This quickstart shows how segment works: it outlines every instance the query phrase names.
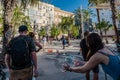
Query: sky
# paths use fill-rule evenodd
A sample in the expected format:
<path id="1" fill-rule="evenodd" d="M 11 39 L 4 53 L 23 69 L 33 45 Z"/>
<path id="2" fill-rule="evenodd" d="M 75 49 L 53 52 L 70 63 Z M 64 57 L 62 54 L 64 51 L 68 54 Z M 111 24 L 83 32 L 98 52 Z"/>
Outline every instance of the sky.
<path id="1" fill-rule="evenodd" d="M 88 8 L 88 0 L 51 0 L 51 4 L 63 10 L 70 12 L 74 12 L 75 10 L 76 9 L 80 7 L 82 5 L 83 10 L 84 9 Z M 91 19 L 93 20 L 91 21 L 96 22 L 97 20 L 97 18 L 95 17 Z M 93 9 L 93 12 L 96 13 L 95 9 Z"/>
<path id="2" fill-rule="evenodd" d="M 87 8 L 88 4 L 88 0 L 51 0 L 51 4 L 52 4 L 57 7 L 58 7 L 63 10 L 70 12 L 72 12 L 79 7 L 80 7 L 81 4 L 83 7 L 83 8 Z"/>

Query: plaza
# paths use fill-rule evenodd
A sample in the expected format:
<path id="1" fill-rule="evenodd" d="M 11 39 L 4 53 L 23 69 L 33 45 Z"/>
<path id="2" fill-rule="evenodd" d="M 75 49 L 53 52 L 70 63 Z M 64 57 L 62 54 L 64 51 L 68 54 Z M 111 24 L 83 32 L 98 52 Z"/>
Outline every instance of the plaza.
<path id="1" fill-rule="evenodd" d="M 47 45 L 45 52 L 42 51 L 44 50 L 42 50 L 37 53 L 38 63 L 38 70 L 39 74 L 38 78 L 34 79 L 37 80 L 85 80 L 85 74 L 71 72 L 67 71 L 68 72 L 63 71 L 62 66 L 61 68 L 61 63 L 59 66 L 59 62 L 57 66 L 55 58 L 56 59 L 57 59 L 56 56 L 57 55 L 56 52 L 58 50 L 64 54 L 65 53 L 71 54 L 79 57 L 82 57 L 81 53 L 80 55 L 78 55 L 79 51 L 79 44 L 80 40 L 71 40 L 71 46 L 65 48 L 67 49 L 63 50 L 62 47 L 61 41 L 53 41 L 53 44 L 51 45 Z M 105 78 L 105 74 L 102 69 L 100 65 L 99 66 L 99 70 L 100 68 L 99 75 L 99 80 L 106 80 Z M 108 44 L 108 46 L 112 45 L 114 47 L 116 46 L 112 43 L 114 42 L 110 40 L 110 43 L 112 44 Z M 107 80 L 114 80 L 109 76 L 107 75 Z M 8 80 L 9 75 L 8 71 L 6 68 L 7 78 Z M 90 74 L 91 80 L 92 80 L 92 70 Z M 50 49 L 54 51 L 52 52 L 48 52 L 49 49 L 50 51 Z"/>
<path id="2" fill-rule="evenodd" d="M 0 6 L 0 60 L 4 65 L 5 69 L 0 68 L 0 70 L 2 70 L 5 72 L 6 80 L 9 80 L 9 70 L 4 63 L 5 56 L 6 52 L 6 48 L 8 45 L 9 41 L 13 38 L 19 35 L 18 27 L 22 25 L 25 25 L 27 29 L 26 34 L 28 37 L 27 30 L 29 34 L 29 32 L 33 32 L 35 39 L 34 39 L 35 44 L 36 42 L 40 43 L 43 48 L 38 53 L 36 49 L 38 68 L 39 76 L 36 78 L 33 77 L 33 79 L 38 80 L 85 80 L 85 74 L 81 73 L 70 72 L 68 71 L 63 70 L 63 64 L 67 62 L 71 66 L 75 66 L 75 64 L 74 64 L 76 60 L 82 61 L 83 59 L 82 55 L 80 51 L 80 42 L 84 37 L 84 32 L 89 31 L 90 33 L 94 33 L 100 35 L 100 39 L 98 40 L 103 40 L 105 47 L 112 51 L 115 55 L 120 56 L 119 50 L 120 48 L 120 1 L 118 0 L 109 0 L 111 1 L 105 0 L 100 1 L 90 0 L 85 0 L 67 1 L 47 0 L 21 0 L 23 1 L 15 0 L 2 0 Z M 106 75 L 107 74 L 103 71 L 102 66 L 99 65 L 99 80 L 113 80 L 110 76 Z M 88 47 L 90 48 L 91 52 L 89 56 L 93 56 L 92 53 L 94 53 L 94 49 L 91 49 L 89 43 Z M 90 75 L 90 80 L 94 80 L 91 78 L 93 77 L 93 73 L 91 70 Z M 65 46 L 62 42 L 64 38 L 65 42 Z M 38 51 L 40 48 L 37 47 Z M 100 58 L 100 59 L 104 57 L 104 56 Z M 103 46 L 102 42 L 101 43 Z"/>

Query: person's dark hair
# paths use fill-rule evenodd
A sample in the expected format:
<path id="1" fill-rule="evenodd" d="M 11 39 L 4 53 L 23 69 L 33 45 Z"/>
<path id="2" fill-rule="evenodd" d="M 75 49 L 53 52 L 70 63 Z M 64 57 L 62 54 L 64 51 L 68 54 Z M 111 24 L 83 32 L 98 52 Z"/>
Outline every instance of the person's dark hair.
<path id="1" fill-rule="evenodd" d="M 84 33 L 84 37 L 87 36 L 88 36 L 89 32 L 90 31 L 85 31 Z"/>
<path id="2" fill-rule="evenodd" d="M 87 38 L 87 43 L 90 51 L 88 57 L 88 59 L 99 50 L 103 48 L 104 46 L 104 45 L 100 36 L 96 33 L 92 33 L 88 35 Z"/>
<path id="3" fill-rule="evenodd" d="M 28 32 L 30 33 L 28 35 L 32 38 L 36 35 L 32 32 Z"/>

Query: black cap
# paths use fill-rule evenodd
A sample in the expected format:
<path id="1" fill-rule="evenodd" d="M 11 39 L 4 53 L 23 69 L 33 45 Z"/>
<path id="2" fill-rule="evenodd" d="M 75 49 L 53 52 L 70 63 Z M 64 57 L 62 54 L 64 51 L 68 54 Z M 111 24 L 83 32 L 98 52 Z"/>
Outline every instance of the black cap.
<path id="1" fill-rule="evenodd" d="M 23 25 L 22 24 L 19 28 L 19 32 L 28 31 L 28 30 L 27 26 Z"/>

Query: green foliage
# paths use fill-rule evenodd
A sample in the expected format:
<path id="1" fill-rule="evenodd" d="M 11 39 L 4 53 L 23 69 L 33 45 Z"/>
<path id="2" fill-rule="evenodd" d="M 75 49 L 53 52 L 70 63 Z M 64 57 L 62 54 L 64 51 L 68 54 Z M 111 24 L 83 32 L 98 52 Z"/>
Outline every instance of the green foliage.
<path id="1" fill-rule="evenodd" d="M 60 34 L 60 30 L 56 27 L 54 25 L 51 29 L 51 33 L 50 31 L 51 36 L 55 37 L 59 35 Z"/>
<path id="2" fill-rule="evenodd" d="M 118 15 L 118 19 L 120 20 L 120 12 Z"/>
<path id="3" fill-rule="evenodd" d="M 90 18 L 91 17 L 92 17 L 96 16 L 91 9 L 83 9 L 82 11 L 83 15 L 83 19 L 84 21 L 88 21 Z"/>
<path id="4" fill-rule="evenodd" d="M 81 20 L 81 11 L 80 7 L 74 10 L 76 11 L 74 11 L 75 17 L 75 25 L 80 26 Z"/>
<path id="5" fill-rule="evenodd" d="M 59 22 L 59 25 L 63 33 L 67 31 L 69 31 L 67 30 L 71 27 L 70 26 L 74 24 L 74 18 L 70 17 L 62 17 L 62 20 L 60 24 Z"/>
<path id="6" fill-rule="evenodd" d="M 71 31 L 71 35 L 75 37 L 77 37 L 79 35 L 79 31 L 77 26 L 73 26 Z"/>
<path id="7" fill-rule="evenodd" d="M 32 6 L 36 6 L 36 3 L 37 5 L 40 0 L 21 0 L 21 5 L 23 8 L 27 8 L 25 7 L 29 4 Z M 20 1 L 19 0 L 19 2 L 20 2 Z"/>
<path id="8" fill-rule="evenodd" d="M 0 36 L 4 35 L 3 34 L 3 33 L 2 30 L 3 32 L 3 27 L 0 27 Z"/>
<path id="9" fill-rule="evenodd" d="M 17 5 L 16 6 L 13 11 L 13 15 L 11 23 L 12 23 L 13 29 L 14 34 L 16 31 L 15 32 L 16 28 L 17 28 L 21 25 L 25 25 L 29 27 L 29 31 L 30 29 L 30 20 L 28 15 L 27 17 L 23 11 L 23 8 Z"/>
<path id="10" fill-rule="evenodd" d="M 106 31 L 113 27 L 111 23 L 110 25 L 108 21 L 103 21 L 105 20 L 102 21 L 96 25 L 96 29 L 102 29 L 100 30 Z"/>
<path id="11" fill-rule="evenodd" d="M 45 28 L 42 28 L 38 34 L 40 36 L 46 35 L 46 31 Z"/>

